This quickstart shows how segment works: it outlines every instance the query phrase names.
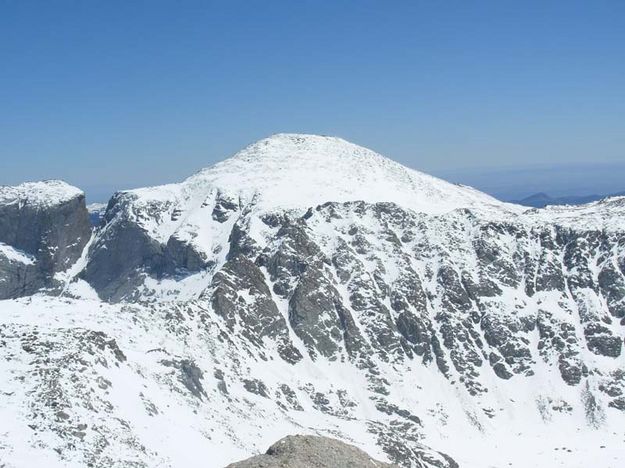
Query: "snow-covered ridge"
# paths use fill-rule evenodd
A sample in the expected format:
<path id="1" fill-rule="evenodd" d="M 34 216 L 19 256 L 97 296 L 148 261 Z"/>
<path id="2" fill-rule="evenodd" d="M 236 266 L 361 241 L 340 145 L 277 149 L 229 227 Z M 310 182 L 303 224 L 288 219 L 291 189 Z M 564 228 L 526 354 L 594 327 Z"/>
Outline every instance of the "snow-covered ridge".
<path id="1" fill-rule="evenodd" d="M 87 210 L 90 214 L 92 213 L 96 213 L 103 212 L 106 208 L 107 204 L 103 203 L 91 203 L 86 206 Z"/>
<path id="2" fill-rule="evenodd" d="M 188 199 L 215 189 L 238 197 L 244 204 L 253 200 L 256 205 L 268 209 L 281 208 L 285 209 L 310 207 L 330 201 L 339 202 L 355 201 L 376 202 L 393 202 L 410 210 L 434 214 L 440 214 L 454 209 L 476 207 L 517 212 L 523 211 L 514 205 L 503 203 L 472 188 L 455 185 L 408 168 L 368 149 L 335 137 L 297 134 L 277 134 L 254 143 L 230 158 L 195 174 L 182 183 L 129 191 L 140 199 L 162 201 L 176 196 Z"/>
<path id="3" fill-rule="evenodd" d="M 46 206 L 53 206 L 68 201 L 84 194 L 81 190 L 60 180 L 45 180 L 47 181 L 28 182 L 13 186 L 0 186 L 0 204 L 4 205 L 17 203 Z"/>
<path id="4" fill-rule="evenodd" d="M 107 204 L 99 203 L 91 203 L 86 206 L 87 211 L 88 211 L 91 224 L 95 227 L 98 227 L 101 223 L 107 207 Z"/>
<path id="5" fill-rule="evenodd" d="M 527 217 L 536 224 L 553 223 L 569 227 L 574 226 L 597 230 L 618 231 L 625 230 L 625 196 L 618 196 L 616 197 L 610 197 L 597 201 L 581 205 L 550 205 L 541 209 L 532 209 L 527 212 Z"/>
<path id="6" fill-rule="evenodd" d="M 435 215 L 444 214 L 457 209 L 472 209 L 480 212 L 483 217 L 503 219 L 520 214 L 527 208 L 502 202 L 472 188 L 453 184 L 406 167 L 373 151 L 335 137 L 295 134 L 276 134 L 252 144 L 230 158 L 198 172 L 181 183 L 136 189 L 117 194 L 117 212 L 134 221 L 155 240 L 164 243 L 175 233 L 178 238 L 193 239 L 197 245 L 201 238 L 211 237 L 203 227 L 218 199 L 258 212 L 297 211 L 301 216 L 308 209 L 330 202 L 343 202 L 362 201 L 370 203 L 391 202 L 411 211 Z"/>

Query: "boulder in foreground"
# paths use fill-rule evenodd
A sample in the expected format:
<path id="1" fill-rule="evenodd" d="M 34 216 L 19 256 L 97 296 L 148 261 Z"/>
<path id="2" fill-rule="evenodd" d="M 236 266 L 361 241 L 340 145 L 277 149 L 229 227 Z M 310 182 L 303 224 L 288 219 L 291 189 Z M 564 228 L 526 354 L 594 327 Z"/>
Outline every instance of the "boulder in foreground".
<path id="1" fill-rule="evenodd" d="M 316 436 L 293 435 L 283 438 L 269 448 L 266 454 L 255 456 L 246 460 L 228 465 L 228 468 L 361 468 L 391 468 L 397 466 L 372 459 L 367 453 L 355 447 L 331 438 Z"/>

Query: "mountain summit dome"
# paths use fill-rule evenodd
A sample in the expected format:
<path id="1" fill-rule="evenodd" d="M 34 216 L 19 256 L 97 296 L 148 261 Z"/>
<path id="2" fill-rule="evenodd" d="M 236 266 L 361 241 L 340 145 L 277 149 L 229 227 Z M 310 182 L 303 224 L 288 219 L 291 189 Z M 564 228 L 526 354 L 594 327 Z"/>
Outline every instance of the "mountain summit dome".
<path id="1" fill-rule="evenodd" d="M 373 151 L 336 137 L 299 134 L 276 134 L 248 146 L 230 158 L 203 170 L 189 178 L 179 186 L 182 196 L 195 198 L 198 194 L 217 190 L 239 199 L 243 203 L 252 202 L 262 208 L 309 208 L 329 201 L 336 202 L 359 201 L 371 202 L 393 202 L 411 210 L 435 214 L 443 213 L 458 208 L 469 208 L 473 207 L 515 209 L 510 205 L 500 202 L 489 196 L 471 188 L 452 184 L 406 167 Z M 132 191 L 138 195 L 162 197 L 157 188 Z M 167 191 L 178 190 L 172 186 L 163 186 Z"/>

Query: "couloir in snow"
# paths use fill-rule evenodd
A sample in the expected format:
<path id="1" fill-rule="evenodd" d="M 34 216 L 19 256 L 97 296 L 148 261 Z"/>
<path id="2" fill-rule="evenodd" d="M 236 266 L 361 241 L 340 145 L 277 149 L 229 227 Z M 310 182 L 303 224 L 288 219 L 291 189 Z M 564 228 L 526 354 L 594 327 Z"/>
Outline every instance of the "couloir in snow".
<path id="1" fill-rule="evenodd" d="M 454 185 L 407 168 L 366 149 L 337 138 L 282 134 L 256 142 L 233 157 L 175 184 L 116 193 L 93 230 L 82 192 L 56 180 L 0 189 L 0 467 L 47 466 L 220 467 L 258 453 L 289 433 L 325 435 L 356 445 L 375 458 L 408 467 L 616 467 L 625 464 L 625 196 L 580 206 L 531 209 L 504 203 L 468 187 Z"/>

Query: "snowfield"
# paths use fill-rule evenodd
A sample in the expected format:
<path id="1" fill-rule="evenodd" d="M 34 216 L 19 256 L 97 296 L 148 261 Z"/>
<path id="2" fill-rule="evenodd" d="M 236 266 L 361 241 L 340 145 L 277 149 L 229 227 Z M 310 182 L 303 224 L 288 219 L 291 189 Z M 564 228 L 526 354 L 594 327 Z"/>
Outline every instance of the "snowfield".
<path id="1" fill-rule="evenodd" d="M 148 466 L 221 467 L 255 453 L 261 453 L 277 439 L 292 433 L 326 434 L 355 444 L 376 458 L 388 458 L 366 430 L 366 421 L 381 418 L 368 396 L 366 379 L 350 365 L 308 359 L 294 366 L 275 359 L 268 362 L 236 354 L 245 343 L 216 346 L 211 338 L 224 330 L 217 320 L 207 326 L 210 314 L 197 305 L 172 306 L 152 310 L 134 306 L 106 305 L 96 301 L 37 296 L 0 303 L 4 360 L 0 365 L 2 403 L 0 407 L 2 460 L 6 467 L 42 466 L 83 467 L 86 460 L 110 461 L 122 464 L 142 463 Z M 542 466 L 576 468 L 621 466 L 625 456 L 625 432 L 622 419 L 601 430 L 587 426 L 584 413 L 567 418 L 556 413 L 545 422 L 536 409 L 542 397 L 562 391 L 557 375 L 546 366 L 544 374 L 520 385 L 512 381 L 492 397 L 499 420 L 480 427 L 465 415 L 480 409 L 474 403 L 451 388 L 436 370 L 410 364 L 393 370 L 397 378 L 390 384 L 402 405 L 424 418 L 424 426 L 430 428 L 424 440 L 429 446 L 447 453 L 465 468 Z M 285 384 L 294 389 L 303 410 L 280 406 L 266 397 L 249 392 L 244 385 L 253 378 L 263 382 L 271 394 Z M 103 334 L 124 352 L 125 359 L 118 361 L 110 349 L 91 351 L 82 347 L 80 338 L 94 331 Z M 204 372 L 194 395 L 189 386 L 167 362 L 181 362 L 188 358 Z M 307 392 L 298 389 L 309 384 L 333 398 L 336 411 L 347 413 L 336 417 L 322 413 Z M 357 405 L 354 409 L 341 403 L 338 394 L 342 391 Z M 48 406 L 49 392 L 59 392 L 60 405 Z M 100 447 L 92 453 L 79 451 L 81 444 Z M 572 400 L 579 398 L 579 393 L 573 388 L 563 396 Z M 96 433 L 106 427 L 106 442 Z M 46 351 L 33 361 L 39 346 Z"/>
<path id="2" fill-rule="evenodd" d="M 369 150 L 333 137 L 281 134 L 256 142 L 233 157 L 175 184 L 116 193 L 89 240 L 82 231 L 59 234 L 57 251 L 81 236 L 81 247 L 62 268 L 50 268 L 39 250 L 18 249 L 4 241 L 0 223 L 0 279 L 21 286 L 12 262 L 28 263 L 44 279 L 36 293 L 13 287 L 0 304 L 0 467 L 220 467 L 261 452 L 286 434 L 323 434 L 358 446 L 375 458 L 414 468 L 621 467 L 625 462 L 625 198 L 612 198 L 580 207 L 556 207 L 536 211 L 500 202 L 469 187 L 457 186 L 404 167 Z M 41 202 L 42 212 L 67 203 L 54 184 Z M 88 216 L 83 205 L 76 216 Z M 5 205 L 20 199 L 11 194 Z"/>

